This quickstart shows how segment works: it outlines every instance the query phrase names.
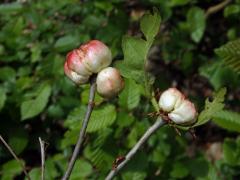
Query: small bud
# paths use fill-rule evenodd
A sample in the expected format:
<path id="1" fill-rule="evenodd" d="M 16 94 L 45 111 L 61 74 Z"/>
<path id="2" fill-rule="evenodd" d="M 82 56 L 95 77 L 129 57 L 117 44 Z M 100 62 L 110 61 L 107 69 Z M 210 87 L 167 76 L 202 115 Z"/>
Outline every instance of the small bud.
<path id="1" fill-rule="evenodd" d="M 77 73 L 69 69 L 68 64 L 67 66 L 67 62 L 66 60 L 64 67 L 64 71 L 65 73 L 68 77 L 69 78 L 75 83 L 78 84 L 84 84 L 88 82 L 89 78 L 89 76 L 84 76 Z"/>
<path id="2" fill-rule="evenodd" d="M 116 95 L 122 90 L 124 86 L 124 82 L 121 76 L 119 71 L 116 68 L 108 67 L 99 72 L 99 73 L 97 76 L 97 81 L 96 79 L 97 86 L 97 90 L 100 95 L 106 98 L 110 98 Z"/>
<path id="3" fill-rule="evenodd" d="M 183 94 L 175 88 L 169 88 L 169 89 L 163 92 L 159 100 L 159 105 L 162 110 L 168 112 L 172 111 L 173 109 L 178 107 L 179 106 L 181 102 L 184 98 Z"/>
<path id="4" fill-rule="evenodd" d="M 97 40 L 93 40 L 89 42 L 88 43 L 81 46 L 80 45 L 79 51 L 80 49 L 80 54 L 83 58 L 83 62 L 87 69 L 88 69 L 93 73 L 97 73 L 110 65 L 112 61 L 112 57 L 110 49 L 103 43 Z"/>
<path id="5" fill-rule="evenodd" d="M 183 124 L 188 125 L 193 124 L 196 120 L 196 110 L 194 104 L 192 103 L 188 100 L 183 100 L 180 105 L 180 106 L 175 109 L 170 113 L 169 112 L 168 116 L 174 123 L 179 124 Z"/>

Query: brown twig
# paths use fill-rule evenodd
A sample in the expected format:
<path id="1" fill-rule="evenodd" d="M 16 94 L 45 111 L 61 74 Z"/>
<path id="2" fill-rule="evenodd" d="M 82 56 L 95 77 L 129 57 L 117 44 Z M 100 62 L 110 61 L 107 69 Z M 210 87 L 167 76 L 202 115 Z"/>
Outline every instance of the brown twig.
<path id="1" fill-rule="evenodd" d="M 96 88 L 96 77 L 92 77 L 91 81 L 90 79 L 91 88 L 90 86 L 89 100 L 87 109 L 84 120 L 83 121 L 82 127 L 79 134 L 78 140 L 74 149 L 74 151 L 72 155 L 71 159 L 68 165 L 68 167 L 62 179 L 63 180 L 68 180 L 70 176 L 77 158 L 79 153 L 81 149 L 81 148 L 84 138 L 85 133 L 87 128 L 88 122 L 90 118 L 94 105 L 94 100 Z"/>
<path id="2" fill-rule="evenodd" d="M 27 179 L 31 180 L 31 179 L 28 173 L 27 172 L 26 168 L 24 164 L 22 162 L 17 156 L 12 149 L 3 138 L 0 134 L 0 139 L 5 146 L 11 154 L 15 159 L 21 166 L 25 175 L 27 178 Z"/>
<path id="3" fill-rule="evenodd" d="M 46 149 L 44 140 L 43 142 L 42 139 L 39 137 L 40 148 L 41 152 L 41 180 L 44 180 L 45 179 L 44 174 L 45 176 L 45 151 Z"/>
<path id="4" fill-rule="evenodd" d="M 225 6 L 231 2 L 231 0 L 226 0 L 216 5 L 212 6 L 208 8 L 205 14 L 205 16 L 207 19 L 210 15 L 215 13 L 219 11 L 225 7 Z"/>
<path id="5" fill-rule="evenodd" d="M 123 161 L 120 162 L 122 163 L 117 164 L 117 166 L 113 169 L 110 172 L 105 179 L 105 180 L 109 180 L 113 179 L 120 170 L 128 163 L 137 152 L 140 148 L 150 137 L 153 134 L 161 127 L 165 124 L 166 124 L 164 120 L 159 116 L 155 123 L 147 130 L 141 138 L 136 144 L 128 153 L 125 157 Z"/>

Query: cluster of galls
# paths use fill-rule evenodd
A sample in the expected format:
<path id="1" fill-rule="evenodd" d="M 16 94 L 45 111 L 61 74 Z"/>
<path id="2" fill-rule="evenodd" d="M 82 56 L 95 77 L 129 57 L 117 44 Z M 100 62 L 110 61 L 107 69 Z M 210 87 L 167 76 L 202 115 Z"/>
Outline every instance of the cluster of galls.
<path id="1" fill-rule="evenodd" d="M 124 82 L 121 76 L 119 71 L 115 68 L 111 67 L 107 67 L 112 63 L 112 57 L 110 49 L 103 43 L 97 40 L 92 40 L 87 43 L 82 45 L 77 49 L 73 50 L 67 54 L 66 61 L 64 67 L 65 74 L 76 84 L 84 84 L 88 83 L 90 78 L 93 74 L 97 74 L 96 85 L 97 83 L 97 91 L 102 97 L 107 98 L 112 97 L 116 95 L 122 90 L 124 86 Z"/>
<path id="2" fill-rule="evenodd" d="M 97 91 L 102 97 L 106 98 L 110 98 L 118 94 L 122 90 L 124 86 L 124 82 L 121 76 L 119 71 L 115 68 L 109 66 L 112 61 L 112 57 L 110 49 L 103 43 L 97 40 L 92 40 L 87 43 L 82 45 L 77 49 L 75 49 L 68 53 L 64 67 L 65 74 L 76 84 L 84 84 L 88 83 L 90 78 L 93 74 L 97 74 L 96 85 L 97 83 Z M 176 124 L 186 125 L 190 125 L 196 122 L 196 110 L 194 104 L 187 100 L 181 92 L 174 88 L 171 88 L 163 92 L 159 100 L 159 105 L 161 110 L 167 115 L 170 120 Z"/>
<path id="3" fill-rule="evenodd" d="M 167 114 L 168 118 L 176 124 L 183 125 L 191 125 L 195 123 L 196 121 L 196 117 L 197 113 L 194 104 L 185 98 L 185 96 L 179 91 L 175 88 L 169 88 L 168 90 L 164 91 L 160 97 L 159 102 L 160 109 Z"/>

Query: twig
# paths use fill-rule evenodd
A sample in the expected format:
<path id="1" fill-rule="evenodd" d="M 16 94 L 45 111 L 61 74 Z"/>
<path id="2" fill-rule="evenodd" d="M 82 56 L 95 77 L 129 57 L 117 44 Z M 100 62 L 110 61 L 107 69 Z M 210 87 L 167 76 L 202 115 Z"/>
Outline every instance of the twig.
<path id="1" fill-rule="evenodd" d="M 217 12 L 224 8 L 225 6 L 231 2 L 231 0 L 226 0 L 218 4 L 208 8 L 205 14 L 206 19 L 207 18 L 212 14 Z"/>
<path id="2" fill-rule="evenodd" d="M 89 96 L 89 100 L 87 109 L 84 120 L 83 121 L 82 127 L 79 134 L 78 140 L 73 153 L 70 161 L 68 165 L 68 167 L 62 179 L 63 180 L 68 180 L 70 176 L 74 166 L 76 160 L 79 153 L 80 152 L 84 137 L 87 127 L 94 105 L 94 101 L 96 86 L 96 77 L 92 77 L 92 79 L 90 81 L 91 86 L 90 89 Z"/>
<path id="3" fill-rule="evenodd" d="M 140 148 L 150 137 L 153 134 L 161 127 L 165 124 L 165 121 L 159 116 L 155 123 L 147 130 L 141 138 L 135 145 L 128 153 L 125 157 L 125 159 L 119 164 L 118 164 L 116 168 L 112 169 L 105 179 L 105 180 L 109 180 L 113 179 L 120 170 L 128 163 L 137 152 Z"/>
<path id="4" fill-rule="evenodd" d="M 40 148 L 41 152 L 41 180 L 42 180 L 46 179 L 44 178 L 45 170 L 45 148 L 46 150 L 45 146 L 45 142 L 39 137 Z"/>
<path id="5" fill-rule="evenodd" d="M 27 178 L 27 179 L 31 180 L 31 179 L 29 175 L 26 170 L 26 168 L 24 164 L 22 162 L 17 156 L 12 149 L 3 138 L 0 134 L 0 139 L 5 146 L 11 154 L 15 159 L 21 166 L 25 175 Z"/>

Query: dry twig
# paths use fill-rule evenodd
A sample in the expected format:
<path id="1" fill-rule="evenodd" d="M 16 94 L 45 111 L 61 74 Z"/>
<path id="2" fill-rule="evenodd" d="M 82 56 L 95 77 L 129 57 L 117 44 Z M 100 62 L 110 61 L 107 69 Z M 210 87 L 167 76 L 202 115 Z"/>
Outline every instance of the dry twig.
<path id="1" fill-rule="evenodd" d="M 90 118 L 94 105 L 94 100 L 96 88 L 96 77 L 92 77 L 91 81 L 90 79 L 91 88 L 90 86 L 89 100 L 87 109 L 84 120 L 83 121 L 82 127 L 80 131 L 79 137 L 70 161 L 68 165 L 68 167 L 66 171 L 64 176 L 63 176 L 62 180 L 66 180 L 69 179 L 70 176 L 77 158 L 79 153 L 81 149 L 84 138 L 85 133 L 87 128 L 88 122 Z"/>
<path id="2" fill-rule="evenodd" d="M 21 166 L 25 175 L 27 178 L 27 179 L 31 180 L 31 179 L 28 173 L 27 172 L 26 168 L 24 164 L 22 162 L 17 156 L 12 149 L 3 138 L 0 134 L 0 139 L 4 145 L 15 159 Z"/>

